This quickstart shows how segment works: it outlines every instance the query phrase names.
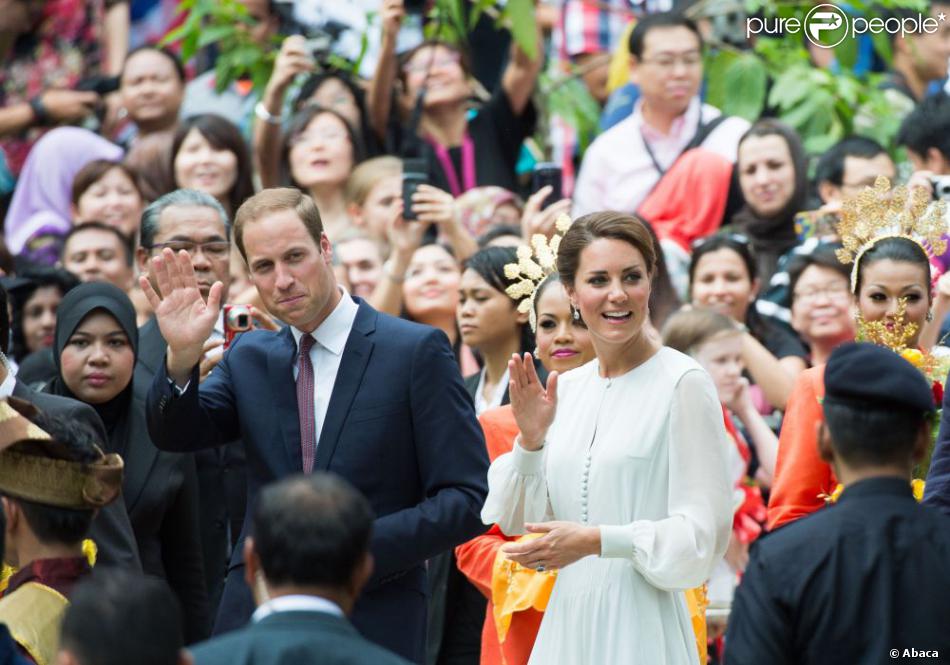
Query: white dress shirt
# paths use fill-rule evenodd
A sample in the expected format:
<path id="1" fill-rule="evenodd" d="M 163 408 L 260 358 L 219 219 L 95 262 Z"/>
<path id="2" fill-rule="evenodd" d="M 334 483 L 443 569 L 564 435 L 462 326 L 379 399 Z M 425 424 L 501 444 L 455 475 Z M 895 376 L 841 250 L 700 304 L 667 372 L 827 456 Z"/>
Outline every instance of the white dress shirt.
<path id="1" fill-rule="evenodd" d="M 359 307 L 344 290 L 340 289 L 342 296 L 339 303 L 326 319 L 311 333 L 316 343 L 311 346 L 310 357 L 314 373 L 314 408 L 317 440 L 318 444 L 341 361 L 343 350 L 350 333 Z M 299 352 L 301 336 L 306 333 L 292 326 L 291 330 Z M 295 382 L 299 371 L 299 365 L 296 355 L 292 370 Z"/>
<path id="2" fill-rule="evenodd" d="M 268 600 L 257 608 L 250 619 L 255 623 L 274 613 L 300 611 L 321 612 L 342 617 L 344 616 L 342 609 L 335 603 L 322 597 L 307 595 L 287 595 Z"/>
<path id="3" fill-rule="evenodd" d="M 722 114 L 713 106 L 702 104 L 697 96 L 691 102 L 685 113 L 674 120 L 666 135 L 645 123 L 642 113 L 642 100 L 637 102 L 631 115 L 599 136 L 590 146 L 584 156 L 574 193 L 573 217 L 603 210 L 634 212 L 639 208 L 661 177 L 645 145 L 645 139 L 662 169 L 669 169 L 681 153 L 693 139 L 702 118 L 702 123 L 707 124 Z M 738 117 L 730 117 L 712 131 L 703 143 L 703 147 L 731 161 L 735 161 L 739 138 L 750 126 L 748 122 Z"/>
<path id="4" fill-rule="evenodd" d="M 480 415 L 485 411 L 492 408 L 500 407 L 506 390 L 508 389 L 510 380 L 509 371 L 507 367 L 503 376 L 496 386 L 489 401 L 484 398 L 484 389 L 486 373 L 486 369 L 484 367 L 480 373 L 474 401 L 476 415 Z"/>

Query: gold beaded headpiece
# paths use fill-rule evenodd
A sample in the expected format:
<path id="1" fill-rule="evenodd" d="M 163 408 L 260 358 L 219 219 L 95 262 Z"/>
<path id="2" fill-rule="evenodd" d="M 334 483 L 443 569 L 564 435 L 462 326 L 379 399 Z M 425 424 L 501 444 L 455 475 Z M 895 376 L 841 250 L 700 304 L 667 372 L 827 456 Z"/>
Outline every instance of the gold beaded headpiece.
<path id="1" fill-rule="evenodd" d="M 538 286 L 550 274 L 556 270 L 556 260 L 558 248 L 562 237 L 572 223 L 568 215 L 560 215 L 555 222 L 556 232 L 549 241 L 543 234 L 534 234 L 531 240 L 531 247 L 522 245 L 517 248 L 518 262 L 504 265 L 505 277 L 510 280 L 519 280 L 506 288 L 506 294 L 516 301 L 520 300 L 518 311 L 522 313 L 528 312 L 532 332 L 536 331 L 537 321 L 534 304 Z"/>
<path id="2" fill-rule="evenodd" d="M 853 263 L 851 275 L 851 292 L 856 293 L 858 271 L 861 257 L 879 241 L 886 238 L 899 237 L 908 239 L 920 246 L 928 256 L 941 255 L 946 251 L 947 243 L 943 237 L 947 230 L 946 215 L 946 204 L 942 201 L 933 202 L 925 189 L 919 188 L 910 191 L 904 185 L 890 189 L 890 180 L 880 175 L 876 180 L 873 188 L 868 187 L 855 197 L 845 201 L 842 207 L 838 229 L 843 247 L 837 251 L 837 257 L 843 263 Z"/>

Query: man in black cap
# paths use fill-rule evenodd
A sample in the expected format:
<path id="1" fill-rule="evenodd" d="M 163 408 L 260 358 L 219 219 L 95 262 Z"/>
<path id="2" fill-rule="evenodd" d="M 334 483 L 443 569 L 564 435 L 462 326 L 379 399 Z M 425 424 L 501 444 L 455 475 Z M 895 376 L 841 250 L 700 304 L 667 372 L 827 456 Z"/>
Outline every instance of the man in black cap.
<path id="1" fill-rule="evenodd" d="M 725 661 L 726 665 L 877 663 L 919 658 L 946 663 L 950 652 L 950 518 L 915 501 L 909 483 L 912 467 L 928 448 L 935 409 L 931 387 L 918 370 L 891 350 L 869 344 L 847 344 L 834 351 L 825 369 L 824 424 L 820 424 L 819 449 L 823 459 L 832 464 L 845 489 L 835 504 L 758 540 L 733 604 L 726 640 Z"/>

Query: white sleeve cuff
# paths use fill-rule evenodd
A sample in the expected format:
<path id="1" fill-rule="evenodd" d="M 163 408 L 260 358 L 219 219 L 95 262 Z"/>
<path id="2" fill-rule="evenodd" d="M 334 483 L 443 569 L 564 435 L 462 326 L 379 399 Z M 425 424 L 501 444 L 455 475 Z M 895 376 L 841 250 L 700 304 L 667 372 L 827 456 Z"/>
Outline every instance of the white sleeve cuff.
<path id="1" fill-rule="evenodd" d="M 619 558 L 634 559 L 637 549 L 644 551 L 651 551 L 655 532 L 649 525 L 641 521 L 625 525 L 603 525 L 599 526 L 601 539 L 601 550 L 600 557 L 605 558 Z"/>
<path id="2" fill-rule="evenodd" d="M 543 470 L 544 456 L 544 446 L 535 451 L 529 451 L 521 447 L 521 439 L 520 434 L 516 438 L 512 451 L 513 457 L 514 468 L 519 474 L 527 476 L 534 475 L 538 475 Z"/>

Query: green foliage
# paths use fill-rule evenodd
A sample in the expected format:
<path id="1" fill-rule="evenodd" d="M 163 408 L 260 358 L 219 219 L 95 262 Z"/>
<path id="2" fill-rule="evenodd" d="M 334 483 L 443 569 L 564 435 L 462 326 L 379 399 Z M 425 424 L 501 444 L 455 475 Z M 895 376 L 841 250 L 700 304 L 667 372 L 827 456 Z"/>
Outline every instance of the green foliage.
<path id="1" fill-rule="evenodd" d="M 539 48 L 535 18 L 534 0 L 509 0 L 502 6 L 498 0 L 437 0 L 428 16 L 429 22 L 426 28 L 426 37 L 430 39 L 438 39 L 454 44 L 465 46 L 468 42 L 467 35 L 475 26 L 481 16 L 486 15 L 493 18 L 497 26 L 506 28 L 510 31 L 515 42 L 529 57 L 534 58 Z"/>
<path id="2" fill-rule="evenodd" d="M 248 29 L 252 22 L 244 5 L 234 0 L 181 0 L 178 7 L 179 14 L 186 16 L 182 25 L 167 34 L 161 41 L 162 46 L 181 41 L 181 59 L 188 63 L 202 48 L 215 45 L 218 52 L 215 62 L 216 91 L 222 92 L 238 79 L 249 78 L 255 91 L 262 92 L 269 80 L 280 45 L 280 39 L 276 38 L 266 48 L 251 39 Z M 331 54 L 327 62 L 330 66 L 353 73 L 357 72 L 368 45 L 368 37 L 364 34 L 362 39 L 360 55 L 355 64 Z"/>
<path id="3" fill-rule="evenodd" d="M 598 103 L 589 92 L 586 86 L 576 73 L 562 74 L 549 70 L 540 75 L 535 96 L 536 105 L 543 111 L 535 136 L 535 143 L 545 149 L 549 140 L 549 119 L 554 116 L 559 117 L 574 129 L 577 134 L 580 150 L 584 151 L 597 134 L 601 109 Z"/>
<path id="4" fill-rule="evenodd" d="M 796 129 L 803 138 L 806 150 L 811 154 L 819 154 L 845 136 L 855 133 L 867 135 L 891 149 L 900 121 L 892 102 L 880 87 L 883 78 L 881 74 L 855 75 L 852 69 L 858 58 L 858 41 L 849 37 L 833 49 L 834 66 L 825 68 L 814 64 L 810 53 L 802 34 L 785 32 L 781 35 L 759 37 L 752 51 L 741 52 L 721 43 L 710 49 L 706 63 L 707 101 L 727 114 L 739 116 L 753 121 L 765 113 L 776 116 Z M 769 18 L 803 18 L 814 3 L 801 1 L 780 3 L 748 0 L 745 6 L 749 12 L 761 11 Z M 919 0 L 876 0 L 873 4 L 864 0 L 850 0 L 848 4 L 858 15 L 879 16 L 881 9 L 901 7 L 926 12 Z M 891 62 L 891 49 L 887 34 L 870 35 L 875 52 L 886 62 Z"/>

